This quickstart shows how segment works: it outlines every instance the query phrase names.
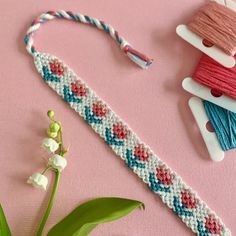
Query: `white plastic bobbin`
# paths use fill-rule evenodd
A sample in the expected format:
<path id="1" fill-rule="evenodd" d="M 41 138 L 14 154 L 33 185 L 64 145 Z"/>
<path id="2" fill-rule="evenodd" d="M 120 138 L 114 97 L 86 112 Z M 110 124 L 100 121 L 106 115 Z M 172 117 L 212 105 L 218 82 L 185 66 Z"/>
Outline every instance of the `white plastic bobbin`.
<path id="1" fill-rule="evenodd" d="M 197 82 L 190 77 L 186 77 L 182 82 L 182 87 L 188 92 L 203 99 L 211 102 L 215 104 L 233 112 L 236 113 L 236 103 L 235 99 L 232 98 L 224 95 L 216 96 L 211 89 Z"/>
<path id="2" fill-rule="evenodd" d="M 176 29 L 176 33 L 183 39 L 198 49 L 212 58 L 219 63 L 228 68 L 232 68 L 236 65 L 236 61 L 234 57 L 227 54 L 217 47 L 216 46 L 208 47 L 203 44 L 203 39 L 192 31 L 190 31 L 186 25 L 178 25 Z M 214 0 L 218 3 L 224 5 L 229 8 L 235 11 L 236 11 L 236 3 L 231 0 Z"/>
<path id="3" fill-rule="evenodd" d="M 207 129 L 207 125 L 209 122 L 209 120 L 204 108 L 203 103 L 201 99 L 196 97 L 192 97 L 189 101 L 189 105 L 195 119 L 199 128 L 209 153 L 211 159 L 214 161 L 218 162 L 223 160 L 224 158 L 224 152 L 222 149 L 218 140 L 215 132 L 212 132 Z"/>

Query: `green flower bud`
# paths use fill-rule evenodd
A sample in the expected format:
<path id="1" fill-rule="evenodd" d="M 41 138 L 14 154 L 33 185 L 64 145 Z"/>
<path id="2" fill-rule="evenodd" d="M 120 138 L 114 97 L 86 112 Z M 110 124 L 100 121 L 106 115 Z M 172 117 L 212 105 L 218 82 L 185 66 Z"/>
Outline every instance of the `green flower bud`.
<path id="1" fill-rule="evenodd" d="M 50 127 L 47 131 L 48 136 L 51 138 L 55 139 L 56 138 L 58 133 L 56 132 L 52 132 L 50 129 Z"/>
<path id="2" fill-rule="evenodd" d="M 49 127 L 51 132 L 55 132 L 56 134 L 60 129 L 60 125 L 56 122 L 52 122 L 54 123 L 51 123 Z"/>
<path id="3" fill-rule="evenodd" d="M 51 132 L 50 135 L 50 137 L 55 139 L 57 137 L 57 133 L 55 132 Z"/>
<path id="4" fill-rule="evenodd" d="M 55 114 L 56 113 L 52 110 L 50 110 L 47 112 L 47 116 L 51 119 L 53 119 Z"/>

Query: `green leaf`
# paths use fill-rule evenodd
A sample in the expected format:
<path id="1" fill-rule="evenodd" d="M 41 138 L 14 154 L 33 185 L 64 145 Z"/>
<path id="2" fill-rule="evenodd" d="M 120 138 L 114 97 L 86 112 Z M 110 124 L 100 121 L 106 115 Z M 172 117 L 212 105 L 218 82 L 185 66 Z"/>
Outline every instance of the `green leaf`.
<path id="1" fill-rule="evenodd" d="M 0 236 L 10 236 L 12 235 L 10 231 L 9 227 L 7 223 L 6 218 L 4 214 L 4 212 L 1 205 L 0 206 Z"/>
<path id="2" fill-rule="evenodd" d="M 144 208 L 144 204 L 141 202 L 135 200 L 119 198 L 99 198 L 86 202 L 79 206 L 75 209 L 61 221 L 52 228 L 46 236 L 86 236 L 99 224 L 112 221 L 120 218 L 128 214 L 133 210 L 137 208 Z"/>

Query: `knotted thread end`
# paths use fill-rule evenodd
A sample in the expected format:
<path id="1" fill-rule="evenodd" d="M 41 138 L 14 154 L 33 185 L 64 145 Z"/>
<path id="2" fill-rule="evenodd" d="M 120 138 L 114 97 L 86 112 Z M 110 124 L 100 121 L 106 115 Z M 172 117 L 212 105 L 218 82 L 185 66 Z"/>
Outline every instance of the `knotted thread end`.
<path id="1" fill-rule="evenodd" d="M 124 51 L 131 60 L 143 69 L 148 69 L 151 64 L 152 64 L 153 60 L 153 59 L 148 58 L 148 57 L 141 53 L 135 50 L 128 45 L 126 45 L 123 50 L 124 50 Z"/>

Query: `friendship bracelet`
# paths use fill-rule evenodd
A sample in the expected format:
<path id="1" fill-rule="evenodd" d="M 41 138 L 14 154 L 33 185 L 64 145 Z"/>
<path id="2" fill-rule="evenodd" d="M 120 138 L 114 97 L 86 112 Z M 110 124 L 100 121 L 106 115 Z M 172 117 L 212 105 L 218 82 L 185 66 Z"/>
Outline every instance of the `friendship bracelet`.
<path id="1" fill-rule="evenodd" d="M 114 38 L 128 57 L 142 68 L 146 68 L 151 64 L 152 60 L 132 48 L 132 46 L 109 25 L 94 18 L 70 12 L 60 11 L 51 11 L 41 15 L 39 18 L 34 21 L 28 30 L 25 39 L 27 51 L 33 56 L 36 67 L 45 82 L 54 90 L 92 127 L 95 132 L 99 134 L 117 155 L 122 158 L 129 167 L 147 184 L 152 192 L 160 196 L 163 202 L 196 234 L 200 236 L 231 236 L 230 232 L 221 220 L 198 196 L 190 187 L 185 184 L 179 175 L 173 171 L 143 142 L 138 137 L 121 118 L 114 113 L 111 108 L 90 89 L 63 61 L 52 55 L 38 52 L 33 44 L 32 36 L 42 23 L 57 18 L 62 18 L 88 24 L 104 31 Z"/>

